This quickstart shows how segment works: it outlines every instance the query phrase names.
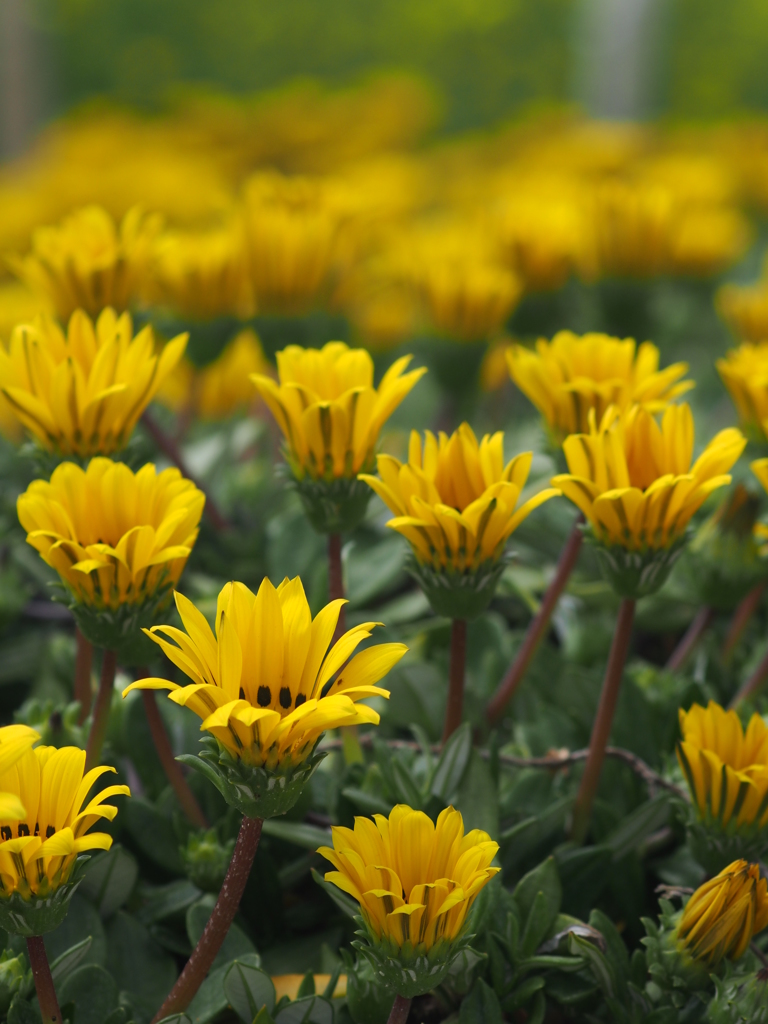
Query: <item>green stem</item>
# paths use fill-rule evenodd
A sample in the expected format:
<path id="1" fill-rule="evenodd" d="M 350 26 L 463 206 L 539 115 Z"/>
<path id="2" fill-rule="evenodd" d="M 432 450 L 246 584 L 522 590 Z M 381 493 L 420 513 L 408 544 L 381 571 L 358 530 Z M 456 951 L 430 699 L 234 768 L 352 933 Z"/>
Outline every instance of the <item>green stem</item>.
<path id="1" fill-rule="evenodd" d="M 624 598 L 621 603 L 598 707 L 591 734 L 589 751 L 574 808 L 571 826 L 571 839 L 581 844 L 587 836 L 593 803 L 597 790 L 620 689 L 624 666 L 631 638 L 635 607 L 635 600 Z"/>
<path id="2" fill-rule="evenodd" d="M 91 702 L 91 679 L 93 648 L 92 644 L 87 640 L 78 627 L 76 627 L 76 657 L 74 687 L 74 698 L 80 705 L 78 721 L 81 725 L 89 714 Z"/>
<path id="3" fill-rule="evenodd" d="M 449 689 L 442 741 L 444 744 L 462 723 L 465 673 L 467 622 L 462 619 L 454 619 L 452 623 L 451 636 L 449 681 Z"/>
<path id="4" fill-rule="evenodd" d="M 26 939 L 28 954 L 34 980 L 41 1015 L 43 1024 L 62 1024 L 62 1017 L 50 969 L 43 938 L 39 936 L 31 936 Z"/>
<path id="5" fill-rule="evenodd" d="M 114 689 L 114 683 L 116 668 L 116 651 L 104 650 L 103 654 L 99 689 L 93 711 L 92 721 L 86 749 L 85 771 L 98 765 L 109 722 L 109 717 Z"/>
<path id="6" fill-rule="evenodd" d="M 405 1024 L 408 1018 L 412 1000 L 401 995 L 397 995 L 389 1015 L 387 1024 Z"/>

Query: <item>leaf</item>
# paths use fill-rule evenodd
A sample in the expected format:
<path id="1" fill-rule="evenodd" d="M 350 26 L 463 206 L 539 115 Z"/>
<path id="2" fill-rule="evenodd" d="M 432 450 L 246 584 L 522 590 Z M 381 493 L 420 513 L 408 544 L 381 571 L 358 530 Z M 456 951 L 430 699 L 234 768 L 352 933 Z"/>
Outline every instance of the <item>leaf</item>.
<path id="1" fill-rule="evenodd" d="M 394 795 L 400 803 L 404 803 L 415 809 L 420 809 L 423 801 L 422 795 L 415 783 L 410 772 L 399 757 L 395 757 L 392 761 L 392 769 L 395 786 L 395 791 Z"/>
<path id="2" fill-rule="evenodd" d="M 503 1024 L 502 1010 L 495 992 L 484 980 L 478 979 L 469 995 L 462 1002 L 459 1013 L 459 1024 Z"/>
<path id="3" fill-rule="evenodd" d="M 606 996 L 613 998 L 616 993 L 616 978 L 608 960 L 593 943 L 572 932 L 568 937 L 568 945 L 569 951 L 572 955 L 582 957 L 589 967 L 600 988 Z"/>
<path id="4" fill-rule="evenodd" d="M 51 973 L 54 983 L 58 985 L 87 957 L 93 941 L 92 937 L 88 936 L 59 956 L 50 966 Z"/>
<path id="5" fill-rule="evenodd" d="M 630 960 L 626 945 L 613 923 L 602 911 L 593 910 L 590 916 L 589 924 L 602 935 L 605 945 L 605 954 L 613 969 L 617 979 L 619 992 L 626 991 L 626 987 L 630 979 Z"/>
<path id="6" fill-rule="evenodd" d="M 601 845 L 583 848 L 565 844 L 555 851 L 554 855 L 564 894 L 564 900 L 568 906 L 583 912 L 585 917 L 606 883 L 607 873 L 613 858 L 612 849 Z"/>
<path id="7" fill-rule="evenodd" d="M 454 799 L 466 771 L 472 751 L 472 736 L 470 723 L 466 722 L 456 730 L 443 747 L 435 768 L 431 784 L 431 793 L 447 804 Z"/>
<path id="8" fill-rule="evenodd" d="M 108 918 L 127 901 L 135 885 L 138 875 L 138 865 L 134 857 L 117 843 L 110 850 L 96 856 L 87 866 L 85 875 L 79 891 L 95 905 L 103 919 Z"/>
<path id="9" fill-rule="evenodd" d="M 142 904 L 134 914 L 143 924 L 149 925 L 183 912 L 202 895 L 201 891 L 189 881 L 180 879 L 163 886 L 141 886 L 138 890 L 138 894 L 143 900 Z"/>
<path id="10" fill-rule="evenodd" d="M 146 927 L 133 916 L 120 909 L 112 918 L 106 927 L 107 951 L 107 966 L 120 990 L 125 990 L 138 1008 L 151 1018 L 175 982 L 177 974 L 175 960 L 151 936 Z"/>
<path id="11" fill-rule="evenodd" d="M 330 845 L 332 837 L 329 829 L 323 829 L 313 825 L 300 822 L 287 821 L 271 818 L 264 821 L 262 828 L 263 834 L 292 843 L 308 850 L 315 851 L 321 846 Z"/>
<path id="12" fill-rule="evenodd" d="M 75 1006 L 75 1018 L 79 1024 L 102 1024 L 110 1012 L 116 1008 L 118 1001 L 118 988 L 110 974 L 103 967 L 93 964 L 80 967 L 66 978 L 59 991 L 60 1003 L 72 1002 Z"/>
<path id="13" fill-rule="evenodd" d="M 40 1024 L 41 1018 L 38 1008 L 34 1007 L 25 999 L 20 995 L 16 993 L 8 1011 L 6 1024 Z"/>
<path id="14" fill-rule="evenodd" d="M 494 839 L 499 835 L 498 792 L 488 765 L 477 751 L 471 751 L 469 762 L 459 787 L 455 803 L 456 808 L 461 811 L 466 832 L 478 828 L 484 830 Z"/>
<path id="15" fill-rule="evenodd" d="M 191 1018 L 192 1024 L 208 1024 L 228 1007 L 228 1001 L 223 986 L 224 978 L 229 965 L 226 965 L 210 972 L 190 1004 L 187 1008 L 187 1015 Z"/>
<path id="16" fill-rule="evenodd" d="M 241 960 L 235 960 L 227 970 L 224 979 L 223 988 L 230 1005 L 246 1024 L 250 1024 L 259 1011 L 264 1006 L 271 1015 L 275 1005 L 275 988 L 269 975 L 254 964 Z"/>
<path id="17" fill-rule="evenodd" d="M 214 969 L 226 965 L 231 961 L 249 955 L 257 954 L 254 945 L 238 925 L 233 923 L 230 927 L 213 964 Z M 216 897 L 212 894 L 206 894 L 188 908 L 186 915 L 186 928 L 190 944 L 194 947 L 202 934 L 215 905 Z"/>
<path id="18" fill-rule="evenodd" d="M 354 919 L 360 912 L 359 905 L 355 900 L 332 883 L 325 880 L 315 868 L 311 868 L 311 873 L 313 878 L 318 885 L 323 888 L 336 905 L 349 917 Z"/>
<path id="19" fill-rule="evenodd" d="M 520 863 L 525 861 L 539 848 L 551 844 L 557 835 L 562 832 L 565 822 L 573 803 L 573 797 L 563 797 L 543 809 L 541 813 L 525 818 L 502 832 L 500 838 L 503 848 L 502 853 L 506 870 L 510 870 Z"/>
<path id="20" fill-rule="evenodd" d="M 185 1013 L 178 1013 L 162 1018 L 157 1024 L 192 1024 L 191 1018 Z"/>
<path id="21" fill-rule="evenodd" d="M 529 956 L 534 952 L 555 923 L 562 899 L 562 890 L 559 874 L 553 857 L 549 857 L 520 880 L 513 893 L 513 898 L 519 910 L 522 924 L 521 951 L 524 956 Z"/>
<path id="22" fill-rule="evenodd" d="M 551 900 L 544 891 L 539 890 L 535 897 L 525 924 L 520 944 L 520 952 L 523 957 L 529 957 L 534 953 L 541 941 L 548 933 L 559 909 L 559 897 L 554 907 Z"/>
<path id="23" fill-rule="evenodd" d="M 368 815 L 378 813 L 388 816 L 392 809 L 393 803 L 379 796 L 357 787 L 349 786 L 342 789 L 341 794 L 356 806 L 356 808 Z"/>
<path id="24" fill-rule="evenodd" d="M 505 1012 L 510 1012 L 521 1008 L 545 986 L 545 978 L 539 975 L 524 981 L 514 989 L 514 990 L 504 1001 L 504 1008 Z"/>
<path id="25" fill-rule="evenodd" d="M 670 811 L 669 794 L 661 793 L 645 802 L 633 812 L 625 817 L 603 842 L 613 851 L 614 860 L 618 861 L 634 850 L 641 846 L 647 837 L 668 823 Z"/>
<path id="26" fill-rule="evenodd" d="M 55 961 L 85 939 L 92 937 L 92 942 L 85 957 L 86 962 L 96 963 L 103 966 L 106 961 L 106 938 L 103 924 L 97 911 L 91 903 L 76 892 L 73 896 L 67 916 L 56 929 L 45 935 L 45 946 L 50 961 Z"/>
<path id="27" fill-rule="evenodd" d="M 290 1003 L 275 1016 L 275 1024 L 333 1024 L 333 1008 L 330 1002 L 319 996 L 311 996 L 303 999 L 298 999 Z"/>
<path id="28" fill-rule="evenodd" d="M 127 801 L 121 814 L 123 824 L 140 850 L 151 860 L 173 874 L 184 875 L 183 863 L 179 851 L 179 844 L 170 817 L 165 815 L 146 799 L 139 797 L 134 797 Z"/>

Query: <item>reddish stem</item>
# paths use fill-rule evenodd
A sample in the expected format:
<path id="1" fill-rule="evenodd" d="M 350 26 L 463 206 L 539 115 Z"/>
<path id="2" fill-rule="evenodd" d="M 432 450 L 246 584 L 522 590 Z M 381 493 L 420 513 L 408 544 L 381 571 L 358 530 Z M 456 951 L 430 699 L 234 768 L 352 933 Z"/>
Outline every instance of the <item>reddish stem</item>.
<path id="1" fill-rule="evenodd" d="M 397 995 L 389 1015 L 387 1024 L 405 1024 L 408 1018 L 412 1000 L 401 995 Z"/>
<path id="2" fill-rule="evenodd" d="M 538 612 L 531 621 L 523 641 L 512 664 L 496 690 L 486 709 L 486 717 L 489 724 L 493 725 L 501 718 L 507 705 L 519 686 L 542 638 L 547 631 L 552 615 L 576 563 L 583 539 L 583 533 L 580 527 L 584 517 L 579 516 L 561 553 L 556 572 L 545 594 Z"/>
<path id="3" fill-rule="evenodd" d="M 104 650 L 103 655 L 99 689 L 93 711 L 91 727 L 87 743 L 86 752 L 85 771 L 89 770 L 98 764 L 108 727 L 110 710 L 113 696 L 116 667 L 116 651 Z"/>
<path id="4" fill-rule="evenodd" d="M 29 960 L 33 975 L 41 1015 L 43 1024 L 62 1024 L 62 1017 L 50 969 L 43 938 L 39 936 L 31 936 L 26 939 Z"/>
<path id="5" fill-rule="evenodd" d="M 156 1024 L 165 1017 L 182 1012 L 187 1008 L 205 979 L 222 945 L 239 906 L 250 872 L 260 839 L 263 819 L 243 817 L 241 826 L 228 871 L 212 913 L 198 942 L 176 983 L 153 1019 L 152 1024 Z"/>
<path id="6" fill-rule="evenodd" d="M 678 671 L 684 664 L 713 620 L 715 614 L 713 608 L 705 606 L 701 608 L 691 623 L 670 657 L 665 667 L 667 671 Z"/>
<path id="7" fill-rule="evenodd" d="M 180 764 L 175 759 L 170 740 L 157 704 L 155 692 L 150 690 L 140 690 L 149 727 L 156 750 L 166 776 L 184 812 L 191 823 L 200 828 L 208 828 L 209 824 L 182 771 Z"/>
<path id="8" fill-rule="evenodd" d="M 345 596 L 344 589 L 341 551 L 342 543 L 340 534 L 334 533 L 328 535 L 328 570 L 329 600 L 343 599 Z M 342 605 L 332 643 L 335 643 L 346 631 L 345 605 Z"/>
<path id="9" fill-rule="evenodd" d="M 449 681 L 449 689 L 442 741 L 444 744 L 462 723 L 466 652 L 467 622 L 461 618 L 452 620 L 451 636 Z"/>
<path id="10" fill-rule="evenodd" d="M 741 686 L 733 698 L 729 706 L 730 708 L 734 708 L 742 701 L 752 696 L 759 691 L 768 676 L 768 651 L 766 653 L 750 677 Z"/>
<path id="11" fill-rule="evenodd" d="M 592 730 L 588 755 L 574 807 L 571 828 L 571 838 L 580 844 L 585 839 L 590 821 L 592 806 L 599 782 L 606 749 L 612 725 L 621 684 L 622 676 L 631 637 L 635 606 L 635 600 L 624 598 L 621 603 L 597 711 Z"/>
<path id="12" fill-rule="evenodd" d="M 77 723 L 82 724 L 89 714 L 91 703 L 91 678 L 93 651 L 93 646 L 85 637 L 77 626 L 76 629 L 76 656 L 74 686 L 74 699 L 81 704 Z"/>
<path id="13" fill-rule="evenodd" d="M 759 605 L 768 582 L 766 580 L 759 583 L 749 591 L 736 610 L 730 624 L 723 648 L 723 660 L 726 664 L 731 656 L 749 622 Z"/>

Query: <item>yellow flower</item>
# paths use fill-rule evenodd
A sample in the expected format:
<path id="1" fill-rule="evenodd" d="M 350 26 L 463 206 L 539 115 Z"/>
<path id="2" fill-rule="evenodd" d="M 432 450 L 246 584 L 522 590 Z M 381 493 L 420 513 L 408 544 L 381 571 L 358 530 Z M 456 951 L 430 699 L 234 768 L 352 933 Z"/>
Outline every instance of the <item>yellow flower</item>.
<path id="1" fill-rule="evenodd" d="M 477 894 L 500 869 L 490 865 L 499 847 L 484 831 L 476 829 L 465 834 L 462 814 L 451 807 L 441 811 L 436 826 L 426 814 L 404 805 L 396 805 L 387 818 L 377 813 L 373 819 L 356 816 L 354 830 L 338 826 L 332 827 L 333 847 L 322 847 L 317 851 L 331 862 L 336 870 L 327 872 L 324 878 L 353 897 L 360 905 L 361 913 L 370 932 L 378 940 L 387 939 L 398 948 L 408 942 L 427 951 L 442 941 L 451 942 L 460 937 L 470 908 Z"/>
<path id="2" fill-rule="evenodd" d="M 197 405 L 200 416 L 210 419 L 220 419 L 228 417 L 235 411 L 252 403 L 254 399 L 254 393 L 250 378 L 254 374 L 267 375 L 272 372 L 257 336 L 252 329 L 245 329 L 239 333 L 225 348 L 217 359 L 199 372 L 196 383 Z"/>
<path id="3" fill-rule="evenodd" d="M 555 489 L 544 489 L 520 506 L 516 507 L 530 471 L 532 452 L 519 454 L 504 465 L 503 434 L 485 435 L 480 443 L 469 425 L 464 422 L 450 438 L 441 432 L 438 439 L 427 430 L 423 447 L 417 431 L 411 432 L 408 462 L 404 464 L 392 456 L 380 453 L 377 460 L 380 478 L 361 474 L 360 478 L 369 484 L 396 516 L 386 525 L 402 534 L 412 544 L 418 561 L 435 569 L 452 567 L 462 572 L 471 571 L 485 562 L 498 559 L 509 536 L 535 508 L 560 492 Z"/>
<path id="4" fill-rule="evenodd" d="M 750 462 L 750 467 L 766 492 L 768 492 L 768 457 Z M 759 549 L 760 555 L 764 557 L 768 554 L 768 524 L 756 522 L 753 529 L 754 537 L 763 544 Z"/>
<path id="5" fill-rule="evenodd" d="M 502 329 L 522 293 L 520 281 L 510 270 L 472 252 L 453 258 L 437 251 L 427 256 L 414 273 L 414 284 L 424 303 L 431 324 L 438 334 L 461 342 L 473 342 L 486 340 Z"/>
<path id="6" fill-rule="evenodd" d="M 737 338 L 750 342 L 768 341 L 768 285 L 764 280 L 753 286 L 743 287 L 735 285 L 725 285 L 718 290 L 716 297 L 716 306 L 721 316 Z"/>
<path id="7" fill-rule="evenodd" d="M 113 838 L 105 833 L 88 833 L 89 829 L 101 818 L 114 819 L 117 807 L 103 802 L 116 795 L 131 795 L 126 785 L 114 785 L 101 789 L 88 802 L 87 797 L 95 783 L 104 773 L 116 771 L 110 766 L 97 767 L 84 774 L 86 751 L 73 747 L 41 746 L 27 751 L 23 757 L 0 775 L 0 789 L 14 794 L 27 810 L 22 819 L 4 819 L 0 825 L 0 900 L 17 892 L 25 900 L 46 896 L 68 881 L 78 854 L 94 849 L 109 850 Z"/>
<path id="8" fill-rule="evenodd" d="M 515 183 L 510 183 L 511 196 L 505 201 L 497 229 L 501 248 L 510 265 L 521 278 L 527 291 L 555 290 L 563 286 L 574 269 L 584 233 L 583 214 L 573 196 L 567 195 L 553 202 L 551 190 L 524 186 L 516 195 Z M 563 192 L 562 182 L 557 182 L 557 194 Z"/>
<path id="9" fill-rule="evenodd" d="M 703 962 L 710 970 L 715 969 L 723 959 L 738 960 L 746 951 L 753 937 L 768 925 L 768 888 L 757 864 L 750 864 L 745 860 L 736 860 L 697 889 L 690 898 L 683 912 L 677 931 L 680 944 L 693 959 Z"/>
<path id="10" fill-rule="evenodd" d="M 131 316 L 126 313 L 118 317 L 110 307 L 102 311 L 95 324 L 79 309 L 71 317 L 66 335 L 54 320 L 42 316 L 32 325 L 18 326 L 12 336 L 8 353 L 0 346 L 0 377 L 2 393 L 14 410 L 16 416 L 43 448 L 61 455 L 105 455 L 124 447 L 144 410 L 182 356 L 188 335 L 178 335 L 156 355 L 152 327 L 146 327 L 133 338 Z"/>
<path id="11" fill-rule="evenodd" d="M 160 228 L 160 219 L 156 216 L 146 216 L 137 206 L 129 211 L 118 228 L 108 213 L 100 206 L 88 206 L 73 213 L 64 219 L 59 226 L 37 228 L 32 237 L 32 253 L 12 261 L 14 272 L 31 288 L 48 297 L 60 319 L 65 322 L 78 307 L 95 317 L 109 305 L 123 312 L 135 301 L 143 287 L 152 244 Z"/>
<path id="12" fill-rule="evenodd" d="M 263 375 L 253 375 L 251 379 L 274 416 L 286 440 L 289 461 L 296 476 L 300 478 L 306 475 L 315 479 L 354 478 L 360 470 L 371 465 L 380 430 L 387 419 L 426 371 L 423 367 L 403 374 L 412 357 L 404 356 L 391 365 L 377 388 L 373 387 L 374 364 L 371 356 L 364 349 L 351 349 L 342 342 L 330 342 L 319 350 L 290 346 L 277 354 L 279 383 Z"/>
<path id="13" fill-rule="evenodd" d="M 716 364 L 719 373 L 734 402 L 743 428 L 756 439 L 765 440 L 768 436 L 768 340 L 757 343 L 745 342 L 735 349 L 729 350 L 725 357 L 718 360 Z"/>
<path id="14" fill-rule="evenodd" d="M 753 714 L 745 733 L 735 709 L 727 711 L 711 700 L 706 709 L 695 703 L 687 713 L 680 708 L 679 717 L 682 738 L 677 747 L 678 760 L 687 780 L 693 802 L 701 819 L 715 820 L 724 828 L 733 820 L 736 828 L 753 825 L 761 828 L 768 824 L 768 727 L 757 713 Z"/>
<path id="15" fill-rule="evenodd" d="M 93 458 L 85 471 L 73 463 L 62 463 L 54 471 L 50 481 L 34 480 L 17 501 L 18 517 L 27 534 L 27 540 L 57 572 L 77 602 L 98 609 L 117 609 L 124 605 L 138 605 L 176 585 L 196 538 L 205 499 L 203 494 L 174 467 L 157 474 L 154 465 L 148 463 L 135 475 L 126 465 L 103 458 Z"/>
<path id="16" fill-rule="evenodd" d="M 667 406 L 660 426 L 645 408 L 634 405 L 621 417 L 615 407 L 610 407 L 597 426 L 594 412 L 590 413 L 590 433 L 572 434 L 564 441 L 563 448 L 570 473 L 555 476 L 552 481 L 584 514 L 600 542 L 633 550 L 666 549 L 684 535 L 688 522 L 712 491 L 731 482 L 728 472 L 743 451 L 746 440 L 736 428 L 720 431 L 693 464 L 694 424 L 690 406 Z"/>
<path id="17" fill-rule="evenodd" d="M 345 725 L 379 722 L 379 715 L 359 700 L 376 695 L 388 697 L 388 692 L 375 685 L 408 650 L 403 644 L 384 644 L 367 648 L 348 661 L 354 650 L 377 623 L 364 623 L 348 631 L 330 648 L 343 600 L 332 601 L 313 620 L 301 581 L 298 577 L 274 587 L 266 577 L 255 595 L 243 583 L 229 583 L 219 592 L 215 636 L 201 612 L 187 599 L 176 593 L 176 605 L 186 632 L 170 626 L 154 626 L 146 632 L 193 682 L 185 687 L 160 678 L 138 680 L 123 692 L 138 688 L 170 690 L 169 699 L 192 710 L 202 719 L 201 729 L 210 733 L 233 757 L 247 765 L 284 771 L 307 760 L 323 731 Z"/>
<path id="18" fill-rule="evenodd" d="M 20 724 L 0 727 L 0 781 L 10 770 L 32 747 L 34 743 L 41 738 L 35 730 L 28 726 Z M 0 784 L 0 820 L 7 821 L 17 821 L 26 817 L 26 810 L 17 793 L 10 791 L 4 791 Z"/>
<path id="19" fill-rule="evenodd" d="M 177 414 L 185 413 L 192 404 L 197 375 L 195 367 L 190 360 L 183 356 L 165 378 L 155 394 L 154 400 Z"/>
<path id="20" fill-rule="evenodd" d="M 594 333 L 578 336 L 569 331 L 561 331 L 549 342 L 540 338 L 534 352 L 518 344 L 511 346 L 508 356 L 509 372 L 514 382 L 542 414 L 558 444 L 569 434 L 589 430 L 589 412 L 594 409 L 598 422 L 611 404 L 622 410 L 637 402 L 654 412 L 662 410 L 669 402 L 694 386 L 693 382 L 680 380 L 688 370 L 687 363 L 678 363 L 659 371 L 659 349 L 649 341 L 637 346 L 633 339 L 622 340 L 602 334 Z"/>

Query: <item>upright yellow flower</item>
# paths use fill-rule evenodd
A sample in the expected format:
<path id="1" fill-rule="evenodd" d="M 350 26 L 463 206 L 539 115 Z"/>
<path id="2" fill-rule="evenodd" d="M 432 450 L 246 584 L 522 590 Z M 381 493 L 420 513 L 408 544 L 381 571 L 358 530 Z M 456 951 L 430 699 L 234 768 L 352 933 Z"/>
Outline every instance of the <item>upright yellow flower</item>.
<path id="1" fill-rule="evenodd" d="M 0 389 L 21 423 L 43 448 L 58 455 L 85 457 L 105 455 L 124 447 L 144 410 L 182 357 L 188 335 L 178 335 L 157 356 L 152 329 L 148 325 L 133 337 L 131 316 L 125 312 L 119 318 L 111 307 L 103 310 L 94 324 L 81 309 L 72 314 L 66 335 L 54 320 L 40 316 L 34 324 L 16 327 L 7 353 L 0 345 Z"/>
<path id="2" fill-rule="evenodd" d="M 41 746 L 30 750 L 0 776 L 0 789 L 13 793 L 26 809 L 23 818 L 5 818 L 0 825 L 0 921 L 5 928 L 17 934 L 38 935 L 55 928 L 65 916 L 77 877 L 75 872 L 78 855 L 90 850 L 108 850 L 113 842 L 110 834 L 88 831 L 101 817 L 112 821 L 118 809 L 105 801 L 117 795 L 131 795 L 126 785 L 114 785 L 103 788 L 89 800 L 90 791 L 102 774 L 116 770 L 109 766 L 98 767 L 84 774 L 86 753 L 81 748 Z"/>
<path id="3" fill-rule="evenodd" d="M 343 600 L 331 601 L 313 620 L 301 581 L 298 577 L 275 588 L 266 577 L 255 595 L 242 583 L 228 583 L 218 595 L 215 636 L 203 615 L 189 600 L 176 593 L 176 606 L 187 633 L 170 626 L 154 626 L 146 632 L 193 682 L 185 686 L 160 678 L 140 679 L 126 689 L 168 689 L 173 702 L 188 707 L 202 719 L 201 729 L 211 734 L 229 757 L 225 764 L 237 771 L 239 765 L 246 769 L 244 785 L 265 785 L 254 799 L 262 802 L 254 808 L 241 807 L 242 797 L 229 795 L 225 785 L 224 795 L 251 816 L 263 817 L 282 812 L 270 804 L 298 768 L 300 784 L 307 780 L 303 767 L 314 768 L 311 758 L 320 735 L 329 728 L 380 721 L 378 713 L 358 701 L 373 696 L 388 697 L 388 692 L 375 685 L 408 650 L 403 644 L 384 644 L 367 648 L 349 661 L 351 654 L 377 623 L 362 623 L 344 634 L 330 647 Z M 246 771 L 264 768 L 263 778 Z M 283 782 L 276 788 L 273 776 L 282 776 Z"/>
<path id="4" fill-rule="evenodd" d="M 729 350 L 725 357 L 718 360 L 716 364 L 719 373 L 734 402 L 743 428 L 755 440 L 765 441 L 768 437 L 768 339 L 757 343 L 745 342 L 735 349 Z"/>
<path id="5" fill-rule="evenodd" d="M 199 414 L 206 419 L 224 419 L 239 409 L 251 405 L 255 397 L 251 377 L 255 374 L 266 376 L 272 372 L 257 336 L 252 329 L 245 329 L 237 334 L 215 361 L 202 368 L 198 373 L 195 387 Z"/>
<path id="6" fill-rule="evenodd" d="M 649 341 L 637 346 L 633 339 L 622 340 L 602 334 L 594 333 L 578 336 L 569 331 L 561 331 L 549 342 L 540 338 L 534 352 L 519 344 L 511 345 L 507 356 L 510 375 L 517 386 L 543 415 L 557 445 L 569 434 L 589 431 L 589 411 L 594 410 L 598 422 L 611 404 L 622 410 L 635 403 L 643 405 L 652 412 L 661 411 L 668 403 L 694 386 L 693 382 L 680 380 L 688 370 L 687 363 L 678 363 L 659 371 L 659 349 Z"/>
<path id="7" fill-rule="evenodd" d="M 447 970 L 465 928 L 468 913 L 478 893 L 501 869 L 490 865 L 499 848 L 486 832 L 476 829 L 465 834 L 462 815 L 451 806 L 442 811 L 435 825 L 425 813 L 397 804 L 388 817 L 376 813 L 373 820 L 357 816 L 353 829 L 337 826 L 332 828 L 333 847 L 322 847 L 318 850 L 336 869 L 325 874 L 325 879 L 353 897 L 359 904 L 377 966 L 390 974 L 396 970 L 416 989 L 404 992 L 396 979 L 396 990 L 402 995 L 418 995 L 439 983 L 439 970 Z"/>
<path id="8" fill-rule="evenodd" d="M 717 968 L 723 959 L 738 960 L 746 951 L 753 937 L 768 925 L 768 888 L 765 878 L 761 877 L 759 865 L 741 859 L 733 862 L 698 888 L 689 899 L 677 928 L 679 945 L 695 960 L 701 962 L 711 971 Z"/>
<path id="9" fill-rule="evenodd" d="M 109 305 L 123 312 L 136 300 L 143 288 L 153 242 L 161 227 L 158 216 L 147 216 L 137 206 L 129 211 L 118 228 L 105 210 L 97 206 L 88 206 L 67 216 L 58 227 L 40 227 L 33 233 L 31 254 L 13 261 L 12 268 L 28 286 L 48 297 L 60 320 L 65 321 L 80 307 L 94 317 Z"/>

